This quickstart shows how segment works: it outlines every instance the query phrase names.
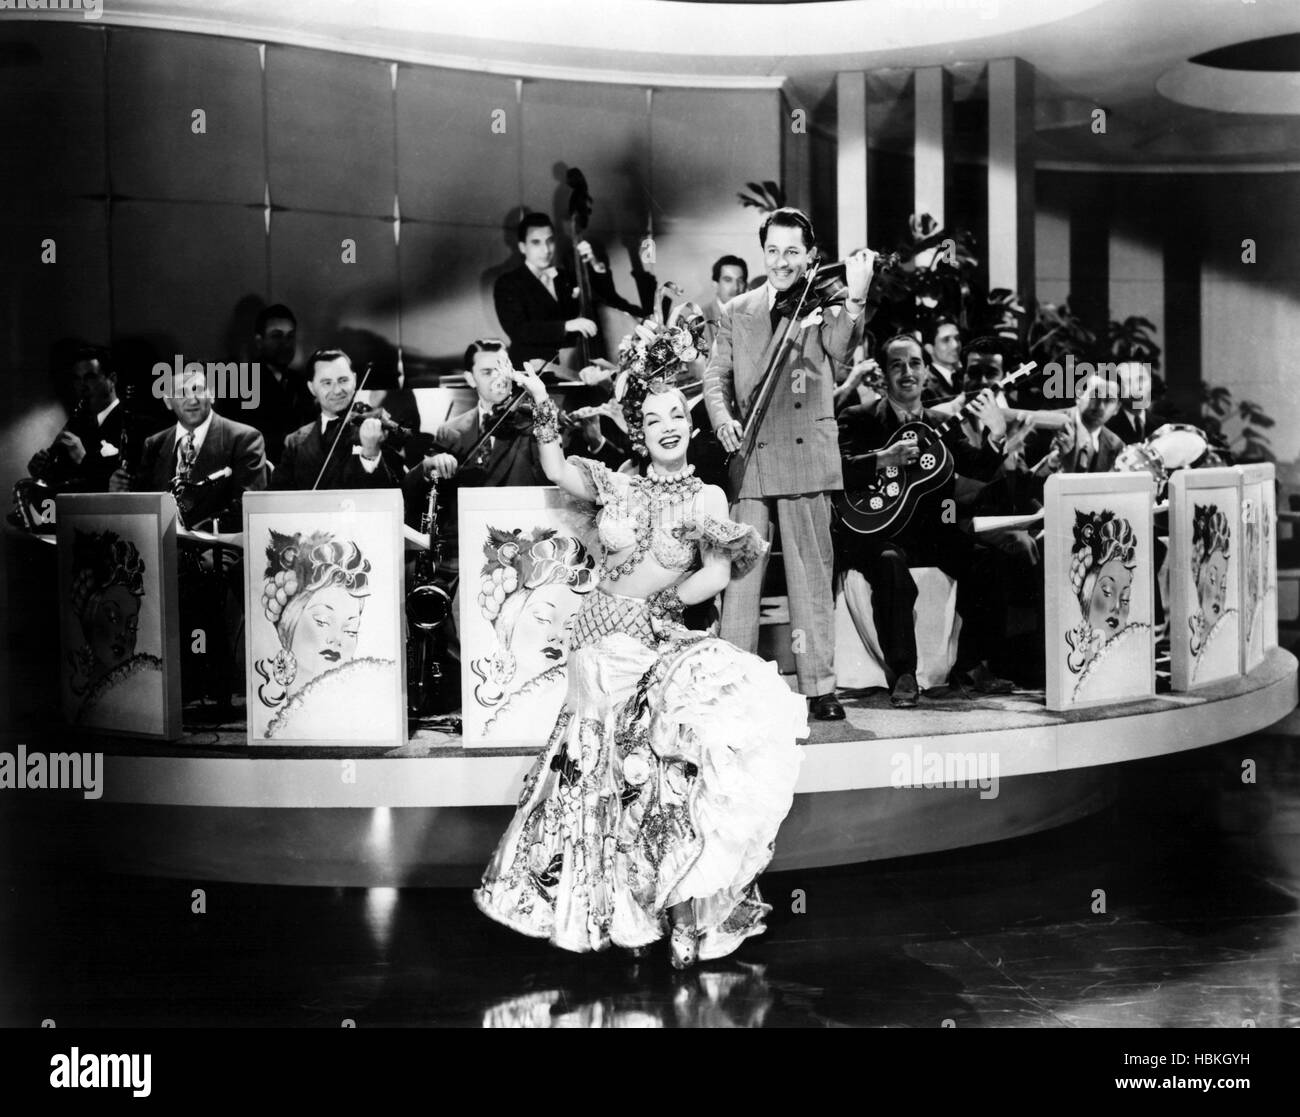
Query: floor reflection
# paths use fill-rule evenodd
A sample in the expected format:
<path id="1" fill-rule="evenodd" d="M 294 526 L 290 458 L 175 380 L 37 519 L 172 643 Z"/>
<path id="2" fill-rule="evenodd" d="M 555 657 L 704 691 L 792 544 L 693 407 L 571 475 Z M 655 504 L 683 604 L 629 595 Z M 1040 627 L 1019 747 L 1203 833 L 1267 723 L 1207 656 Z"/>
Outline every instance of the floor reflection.
<path id="1" fill-rule="evenodd" d="M 0 884 L 0 1025 L 177 1025 L 364 1026 L 553 1027 L 1244 1027 L 1300 1027 L 1300 721 L 1299 716 L 1267 735 L 1123 768 L 1123 795 L 1107 813 L 1049 833 L 957 852 L 842 868 L 768 874 L 762 887 L 773 908 L 766 933 L 729 958 L 680 975 L 669 967 L 666 945 L 642 962 L 618 951 L 578 956 L 520 936 L 481 917 L 465 890 L 293 888 L 96 875 L 73 867 L 11 861 Z M 369 839 L 385 842 L 389 819 L 376 812 Z M 191 890 L 206 890 L 206 915 L 191 912 Z M 1106 911 L 1093 911 L 1096 890 L 1105 892 Z M 0 838 L 9 835 L 0 801 Z"/>

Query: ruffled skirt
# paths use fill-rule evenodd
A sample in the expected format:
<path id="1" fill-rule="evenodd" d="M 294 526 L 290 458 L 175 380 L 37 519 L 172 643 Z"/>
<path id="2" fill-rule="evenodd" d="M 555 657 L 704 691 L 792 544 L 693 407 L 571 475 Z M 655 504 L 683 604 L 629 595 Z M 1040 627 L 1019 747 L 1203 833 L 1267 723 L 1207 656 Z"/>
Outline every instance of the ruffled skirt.
<path id="1" fill-rule="evenodd" d="M 801 756 L 795 739 L 808 735 L 804 698 L 790 691 L 773 666 L 717 638 L 678 629 L 655 648 L 644 642 L 652 626 L 644 601 L 601 592 L 589 595 L 575 621 L 566 700 L 546 746 L 526 777 L 519 806 L 474 896 L 482 912 L 520 932 L 578 952 L 648 945 L 668 933 L 668 908 L 694 899 L 701 959 L 722 957 L 762 930 L 769 909 L 754 883 L 770 860 L 777 831 L 790 808 Z"/>

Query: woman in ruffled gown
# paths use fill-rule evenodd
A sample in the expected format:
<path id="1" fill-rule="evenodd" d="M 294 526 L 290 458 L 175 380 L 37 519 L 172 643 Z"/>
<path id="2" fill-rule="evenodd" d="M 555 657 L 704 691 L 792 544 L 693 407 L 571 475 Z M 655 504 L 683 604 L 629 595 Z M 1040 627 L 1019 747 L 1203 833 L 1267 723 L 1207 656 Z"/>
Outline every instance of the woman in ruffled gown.
<path id="1" fill-rule="evenodd" d="M 804 699 L 790 690 L 772 664 L 681 624 L 682 608 L 712 599 L 733 577 L 754 565 L 765 547 L 752 528 L 731 522 L 722 490 L 701 484 L 685 461 L 692 420 L 683 395 L 660 380 L 632 384 L 622 402 L 637 451 L 650 459 L 645 477 L 629 477 L 588 459 L 564 457 L 559 447 L 555 407 L 535 374 L 513 374 L 534 397 L 542 464 L 552 482 L 593 508 L 603 557 L 600 581 L 573 619 L 565 703 L 546 745 L 525 780 L 518 808 L 474 896 L 482 912 L 520 932 L 581 953 L 615 945 L 639 953 L 668 934 L 674 967 L 729 955 L 746 938 L 761 933 L 769 909 L 755 882 L 771 858 L 777 830 L 790 808 L 801 756 L 795 739 L 808 734 Z"/>

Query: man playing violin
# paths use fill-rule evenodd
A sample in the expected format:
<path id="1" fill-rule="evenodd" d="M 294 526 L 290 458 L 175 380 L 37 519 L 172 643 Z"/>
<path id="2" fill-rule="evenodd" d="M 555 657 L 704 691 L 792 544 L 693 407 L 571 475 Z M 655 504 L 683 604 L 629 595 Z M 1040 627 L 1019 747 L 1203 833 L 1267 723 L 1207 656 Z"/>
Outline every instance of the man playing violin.
<path id="1" fill-rule="evenodd" d="M 887 668 L 895 678 L 890 701 L 901 708 L 918 705 L 917 656 L 913 613 L 917 592 L 909 567 L 935 565 L 957 581 L 957 609 L 963 620 L 952 682 L 981 693 L 1009 693 L 1012 683 L 994 675 L 988 662 L 1000 652 L 1004 638 L 1005 612 L 994 554 L 956 526 L 955 478 L 922 498 L 904 527 L 866 536 L 840 528 L 836 547 L 841 566 L 860 570 L 870 585 L 874 621 Z M 909 335 L 897 335 L 882 346 L 886 394 L 872 404 L 850 407 L 840 415 L 840 437 L 845 489 L 866 489 L 879 470 L 904 469 L 916 462 L 922 452 L 915 442 L 901 441 L 886 447 L 889 437 L 905 423 L 921 421 L 937 428 L 947 417 L 921 405 L 927 371 L 921 344 Z M 956 424 L 945 432 L 944 441 L 952 453 L 957 474 L 990 481 L 1001 472 L 1005 450 L 1006 423 L 991 391 L 985 388 L 967 405 L 984 432 L 981 446 L 971 445 Z"/>
<path id="2" fill-rule="evenodd" d="M 383 421 L 379 416 L 355 417 L 352 405 L 358 385 L 349 356 L 340 349 L 319 349 L 309 358 L 309 389 L 320 408 L 320 416 L 287 436 L 279 463 L 269 484 L 272 490 L 351 489 L 398 487 L 404 474 L 402 464 L 391 452 L 384 454 L 386 434 Z"/>
<path id="3" fill-rule="evenodd" d="M 874 254 L 864 249 L 845 262 L 846 301 L 791 327 L 791 345 L 773 374 L 780 378 L 761 424 L 742 486 L 731 512 L 733 519 L 753 526 L 767 539 L 773 516 L 778 520 L 790 608 L 799 691 L 809 697 L 811 715 L 820 720 L 841 720 L 845 713 L 836 698 L 833 659 L 833 558 L 830 492 L 843 488 L 833 407 L 834 368 L 847 361 L 861 337 Z M 762 380 L 772 349 L 784 332 L 790 312 L 777 299 L 796 288 L 815 261 L 812 221 L 798 209 L 782 208 L 768 215 L 759 230 L 768 282 L 724 304 L 705 376 L 705 401 L 718 440 L 727 452 L 736 452 L 744 435 L 740 412 Z M 757 651 L 761 591 L 765 562 L 760 562 L 747 574 L 731 583 L 724 598 L 721 636 L 746 651 Z"/>

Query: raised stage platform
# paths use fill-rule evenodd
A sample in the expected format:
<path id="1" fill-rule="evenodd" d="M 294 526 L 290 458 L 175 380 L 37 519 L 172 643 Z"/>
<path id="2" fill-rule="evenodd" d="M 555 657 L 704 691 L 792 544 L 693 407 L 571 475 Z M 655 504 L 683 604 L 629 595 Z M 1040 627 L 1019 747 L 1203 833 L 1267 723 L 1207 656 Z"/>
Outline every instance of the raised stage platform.
<path id="1" fill-rule="evenodd" d="M 466 749 L 446 735 L 420 731 L 405 747 L 383 753 L 246 746 L 242 725 L 191 726 L 182 741 L 157 744 L 76 734 L 61 726 L 8 739 L 3 747 L 104 752 L 103 797 L 93 801 L 53 792 L 9 792 L 0 811 L 3 839 L 44 859 L 99 863 L 105 870 L 213 880 L 352 886 L 465 885 L 476 879 L 511 814 L 532 750 Z M 975 701 L 931 691 L 919 710 L 895 711 L 882 691 L 845 695 L 846 722 L 813 724 L 793 808 L 779 835 L 773 870 L 841 864 L 957 848 L 1031 833 L 1081 819 L 1110 802 L 1121 763 L 1192 749 L 1254 733 L 1280 720 L 1297 706 L 1297 660 L 1276 648 L 1252 674 L 1197 692 L 1064 714 L 1045 711 L 1041 692 Z"/>

